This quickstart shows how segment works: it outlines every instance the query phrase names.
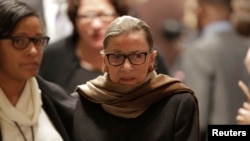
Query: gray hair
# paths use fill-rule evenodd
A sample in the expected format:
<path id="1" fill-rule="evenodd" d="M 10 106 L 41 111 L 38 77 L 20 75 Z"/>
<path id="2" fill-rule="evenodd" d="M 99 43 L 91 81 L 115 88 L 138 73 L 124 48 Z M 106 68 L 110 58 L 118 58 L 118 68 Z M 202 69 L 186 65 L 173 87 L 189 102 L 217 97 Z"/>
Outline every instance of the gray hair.
<path id="1" fill-rule="evenodd" d="M 117 18 L 111 23 L 105 33 L 104 38 L 104 48 L 105 50 L 107 46 L 110 39 L 110 38 L 124 34 L 129 33 L 135 32 L 142 31 L 145 33 L 145 37 L 148 44 L 151 50 L 153 47 L 153 40 L 151 31 L 149 26 L 143 21 L 137 18 L 130 16 L 126 15 Z"/>

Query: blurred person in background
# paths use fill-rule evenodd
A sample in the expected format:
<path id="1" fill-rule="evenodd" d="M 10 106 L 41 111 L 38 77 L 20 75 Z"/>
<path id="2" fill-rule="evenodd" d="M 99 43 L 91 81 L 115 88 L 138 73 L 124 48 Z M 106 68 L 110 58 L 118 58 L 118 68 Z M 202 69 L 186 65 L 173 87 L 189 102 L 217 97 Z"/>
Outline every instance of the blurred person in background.
<path id="1" fill-rule="evenodd" d="M 245 39 L 235 30 L 230 20 L 232 12 L 231 0 L 198 0 L 197 15 L 198 28 L 200 32 L 199 38 L 190 44 L 183 54 L 182 59 L 181 66 L 185 76 L 184 83 L 192 89 L 193 89 L 197 96 L 199 102 L 200 114 L 200 123 L 202 140 L 207 140 L 207 125 L 212 124 L 236 124 L 235 116 L 237 115 L 238 108 L 240 108 L 245 98 L 241 90 L 238 86 L 238 81 L 241 80 L 245 82 L 249 81 L 248 75 L 243 63 L 248 47 L 245 43 Z"/>
<path id="2" fill-rule="evenodd" d="M 49 81 L 54 82 L 60 85 L 65 88 L 69 92 L 73 92 L 76 86 L 103 74 L 103 65 L 101 60 L 101 56 L 100 52 L 103 48 L 103 37 L 106 30 L 111 21 L 120 16 L 129 14 L 130 8 L 125 0 L 69 0 L 68 3 L 68 15 L 74 27 L 72 35 L 55 43 L 48 46 L 44 51 L 44 56 L 41 67 L 40 71 L 40 75 L 45 79 Z M 164 64 L 157 63 L 157 71 L 166 72 Z"/>

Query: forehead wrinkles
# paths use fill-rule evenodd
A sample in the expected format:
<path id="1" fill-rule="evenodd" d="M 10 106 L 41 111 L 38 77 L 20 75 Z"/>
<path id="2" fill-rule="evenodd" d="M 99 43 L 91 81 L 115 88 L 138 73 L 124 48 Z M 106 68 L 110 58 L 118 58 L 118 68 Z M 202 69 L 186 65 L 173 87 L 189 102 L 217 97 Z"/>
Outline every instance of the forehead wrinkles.
<path id="1" fill-rule="evenodd" d="M 107 48 L 114 49 L 114 48 L 119 49 L 129 48 L 137 50 L 140 49 L 149 48 L 149 46 L 147 42 L 143 33 L 144 32 L 131 32 L 129 33 L 122 34 L 115 36 L 111 37 L 108 42 L 110 42 L 107 44 Z"/>

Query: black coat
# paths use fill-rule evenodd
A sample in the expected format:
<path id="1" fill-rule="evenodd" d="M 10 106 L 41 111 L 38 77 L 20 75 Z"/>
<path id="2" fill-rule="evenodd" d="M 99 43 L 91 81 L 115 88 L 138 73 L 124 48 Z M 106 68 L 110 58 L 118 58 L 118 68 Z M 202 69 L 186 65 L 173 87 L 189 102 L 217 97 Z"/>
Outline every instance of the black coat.
<path id="1" fill-rule="evenodd" d="M 73 113 L 75 106 L 76 102 L 75 98 L 74 98 L 70 96 L 59 86 L 53 83 L 47 81 L 38 76 L 37 77 L 38 85 L 41 90 L 42 96 L 43 108 L 54 126 L 63 139 L 65 141 L 71 141 L 72 135 L 72 133 L 71 135 L 72 130 Z M 1 131 L 0 133 L 0 141 L 2 141 Z"/>
<path id="2" fill-rule="evenodd" d="M 76 141 L 199 141 L 199 116 L 197 104 L 195 98 L 191 94 L 185 93 L 181 93 L 179 94 L 175 94 L 165 98 L 154 104 L 138 117 L 133 119 L 127 119 L 114 116 L 104 111 L 102 107 L 98 104 L 88 101 L 83 95 L 79 95 L 79 100 L 77 104 L 74 116 L 74 127 L 73 125 L 74 139 Z M 73 94 L 77 96 L 77 92 Z"/>

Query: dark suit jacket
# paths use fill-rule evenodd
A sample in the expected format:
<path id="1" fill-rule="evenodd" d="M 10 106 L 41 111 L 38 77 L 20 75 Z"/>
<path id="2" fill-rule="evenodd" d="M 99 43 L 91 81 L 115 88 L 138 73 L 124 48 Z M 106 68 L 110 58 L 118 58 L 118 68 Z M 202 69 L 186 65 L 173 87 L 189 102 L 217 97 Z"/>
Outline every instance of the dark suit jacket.
<path id="1" fill-rule="evenodd" d="M 72 135 L 72 130 L 73 112 L 75 107 L 76 101 L 76 99 L 68 95 L 62 88 L 57 85 L 42 79 L 41 77 L 37 76 L 38 85 L 41 90 L 42 96 L 43 108 L 54 126 L 63 139 L 65 141 L 71 141 Z M 0 133 L 0 141 L 2 141 L 1 132 Z"/>
<path id="2" fill-rule="evenodd" d="M 80 66 L 79 61 L 75 53 L 76 43 L 73 38 L 74 37 L 70 36 L 57 42 L 52 44 L 45 48 L 43 58 L 42 65 L 41 65 L 39 74 L 45 79 L 54 83 L 58 84 L 64 88 L 70 93 L 73 92 L 76 86 L 103 74 L 103 72 L 99 71 L 90 71 L 85 69 Z M 164 61 L 160 55 L 158 55 L 156 65 L 156 71 L 159 73 L 167 74 L 168 72 L 167 68 L 164 64 Z"/>
<path id="3" fill-rule="evenodd" d="M 190 46 L 185 53 L 183 57 L 182 67 L 186 77 L 185 84 L 191 88 L 195 93 L 199 102 L 200 114 L 200 124 L 202 133 L 207 134 L 207 124 L 236 124 L 236 117 L 238 109 L 242 106 L 242 103 L 246 100 L 244 95 L 238 85 L 238 81 L 242 80 L 247 83 L 250 79 L 245 67 L 243 63 L 248 47 L 243 38 L 239 36 L 236 32 L 232 31 L 224 31 L 208 36 L 202 37 Z"/>

